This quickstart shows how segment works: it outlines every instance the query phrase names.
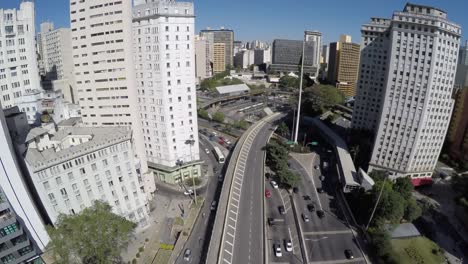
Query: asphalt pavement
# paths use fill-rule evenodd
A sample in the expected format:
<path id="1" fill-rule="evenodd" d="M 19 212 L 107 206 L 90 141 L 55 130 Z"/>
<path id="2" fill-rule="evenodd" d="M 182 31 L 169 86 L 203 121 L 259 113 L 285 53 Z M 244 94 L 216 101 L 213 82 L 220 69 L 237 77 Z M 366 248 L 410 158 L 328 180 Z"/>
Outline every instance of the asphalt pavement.
<path id="1" fill-rule="evenodd" d="M 309 263 L 365 263 L 354 237 L 353 231 L 348 225 L 336 197 L 335 184 L 332 174 L 327 171 L 318 169 L 314 169 L 314 165 L 320 167 L 320 157 L 314 153 L 312 154 L 299 154 L 295 155 L 295 159 L 290 159 L 290 168 L 301 176 L 301 181 L 298 186 L 299 192 L 294 194 L 293 198 L 298 211 L 298 216 L 303 213 L 308 214 L 310 221 L 306 222 L 302 219 L 299 221 L 302 228 L 302 235 L 304 240 Z M 354 259 L 347 259 L 344 253 L 345 249 L 350 249 L 353 253 Z M 306 209 L 308 204 L 315 204 L 316 212 L 310 212 Z M 319 218 L 316 211 L 320 209 L 323 210 L 325 215 L 323 218 Z M 321 175 L 326 176 L 323 182 L 318 178 Z M 323 193 L 318 193 L 317 188 L 323 188 Z M 309 196 L 310 200 L 304 199 L 304 196 Z M 330 168 L 333 168 L 334 164 L 329 164 Z"/>

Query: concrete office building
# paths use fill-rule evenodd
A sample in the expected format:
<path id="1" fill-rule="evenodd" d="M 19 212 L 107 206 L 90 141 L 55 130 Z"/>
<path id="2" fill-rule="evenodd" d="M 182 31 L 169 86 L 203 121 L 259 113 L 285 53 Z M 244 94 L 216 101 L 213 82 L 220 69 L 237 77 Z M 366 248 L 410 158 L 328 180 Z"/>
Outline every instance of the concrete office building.
<path id="1" fill-rule="evenodd" d="M 254 50 L 254 63 L 255 65 L 259 65 L 269 63 L 271 63 L 271 49 L 269 48 L 265 49 L 258 49 Z"/>
<path id="2" fill-rule="evenodd" d="M 49 131 L 40 127 L 31 130 L 27 136 L 26 141 L 27 152 L 25 158 L 35 187 L 51 221 L 55 223 L 59 214 L 75 214 L 92 205 L 94 200 L 99 199 L 108 203 L 112 206 L 114 212 L 142 226 L 148 225 L 148 210 L 147 199 L 144 193 L 144 181 L 140 172 L 139 163 L 135 161 L 132 144 L 132 132 L 124 127 L 75 127 Z"/>
<path id="3" fill-rule="evenodd" d="M 466 56 L 463 54 L 459 54 L 459 58 L 453 94 L 455 101 L 454 107 L 447 135 L 447 139 L 449 147 L 449 153 L 451 157 L 459 160 L 468 162 L 468 71 L 467 60 L 463 59 Z M 460 53 L 466 52 L 467 48 L 465 45 L 464 47 L 460 48 Z"/>
<path id="4" fill-rule="evenodd" d="M 327 77 L 327 81 L 335 85 L 345 96 L 350 97 L 355 96 L 359 68 L 360 48 L 359 44 L 351 43 L 351 36 L 346 35 L 342 35 L 339 42 L 330 43 L 328 70 Z"/>
<path id="5" fill-rule="evenodd" d="M 269 71 L 273 73 L 277 73 L 281 72 L 286 73 L 292 72 L 297 73 L 300 71 L 303 41 L 301 40 L 291 40 L 277 39 L 273 41 L 272 60 Z M 321 44 L 321 33 L 313 31 L 305 31 L 305 49 L 304 73 L 309 74 L 313 78 L 317 78 L 320 64 Z"/>
<path id="6" fill-rule="evenodd" d="M 65 100 L 72 103 L 75 103 L 76 90 L 74 89 L 75 85 L 73 70 L 73 64 L 71 40 L 71 33 L 69 28 L 63 28 L 55 29 L 52 23 L 46 22 L 41 24 L 41 30 L 38 34 L 37 42 L 42 44 L 38 45 L 40 49 L 38 50 L 44 73 L 43 75 L 50 84 L 51 88 L 56 91 L 61 90 Z"/>
<path id="7" fill-rule="evenodd" d="M 233 44 L 234 48 L 233 46 L 233 56 L 234 56 L 244 48 L 243 42 L 241 41 L 234 41 Z"/>
<path id="8" fill-rule="evenodd" d="M 242 50 L 235 55 L 234 60 L 234 66 L 237 67 L 244 69 L 246 69 L 250 67 L 248 66 L 255 64 L 255 51 L 253 50 Z"/>
<path id="9" fill-rule="evenodd" d="M 215 43 L 213 46 L 213 72 L 214 74 L 218 73 L 223 72 L 226 70 L 226 65 L 225 58 L 226 58 L 225 54 L 226 50 L 225 45 L 224 43 Z"/>
<path id="10" fill-rule="evenodd" d="M 148 166 L 161 181 L 174 184 L 181 183 L 188 178 L 201 176 L 199 154 L 195 75 L 195 53 L 194 40 L 195 20 L 193 3 L 187 2 L 163 1 L 148 1 L 134 6 L 133 13 L 134 49 L 137 81 L 138 105 L 146 154 L 148 161 Z M 187 140 L 193 140 L 193 144 L 187 144 Z"/>
<path id="11" fill-rule="evenodd" d="M 0 149 L 0 161 L 2 165 L 0 171 L 0 242 L 2 246 L 0 248 L 0 261 L 3 263 L 43 263 L 39 257 L 47 245 L 50 239 L 47 233 L 44 220 L 38 208 L 36 203 L 29 190 L 25 177 L 15 153 L 15 149 L 8 128 L 4 113 L 0 110 Z M 28 127 L 25 113 L 21 113 L 24 124 Z"/>
<path id="12" fill-rule="evenodd" d="M 195 67 L 197 82 L 201 82 L 204 79 L 208 78 L 212 76 L 212 68 L 211 63 L 210 54 L 212 54 L 211 47 L 208 41 L 204 38 L 197 35 L 195 38 Z"/>
<path id="13" fill-rule="evenodd" d="M 225 66 L 233 66 L 234 50 L 234 31 L 232 30 L 222 28 L 217 30 L 213 29 L 206 29 L 200 31 L 200 36 L 207 38 L 211 45 L 215 46 L 215 44 L 224 44 L 224 56 L 225 54 L 224 60 Z M 221 58 L 214 57 L 213 64 L 221 64 Z M 216 45 L 219 50 L 223 45 Z M 216 51 L 216 46 L 215 49 Z"/>
<path id="14" fill-rule="evenodd" d="M 155 186 L 151 175 L 146 175 L 147 167 L 141 124 L 137 108 L 137 90 L 135 76 L 135 64 L 133 59 L 132 32 L 132 1 L 97 0 L 87 1 L 70 0 L 70 11 L 72 44 L 74 69 L 78 101 L 81 109 L 82 121 L 85 126 L 127 126 L 133 130 L 134 145 L 136 149 L 135 153 L 141 161 L 141 169 L 147 183 L 145 191 L 148 195 L 154 192 Z"/>
<path id="15" fill-rule="evenodd" d="M 5 108 L 9 108 L 14 106 L 18 106 L 26 111 L 29 123 L 33 123 L 37 120 L 38 116 L 41 111 L 41 103 L 40 98 L 32 102 L 29 97 L 26 103 L 24 97 L 41 91 L 38 68 L 35 41 L 35 18 L 34 3 L 31 1 L 23 1 L 20 5 L 20 9 L 0 9 L 0 96 L 0 103 Z"/>
<path id="16" fill-rule="evenodd" d="M 402 11 L 395 11 L 391 20 L 374 18 L 370 23 L 362 26 L 362 46 L 360 74 L 358 91 L 352 124 L 353 128 L 370 129 L 376 134 L 369 170 L 381 170 L 389 172 L 390 178 L 410 176 L 414 185 L 429 183 L 446 135 L 454 102 L 451 96 L 453 88 L 459 48 L 461 28 L 447 19 L 447 13 L 437 8 L 421 5 L 407 4 Z"/>

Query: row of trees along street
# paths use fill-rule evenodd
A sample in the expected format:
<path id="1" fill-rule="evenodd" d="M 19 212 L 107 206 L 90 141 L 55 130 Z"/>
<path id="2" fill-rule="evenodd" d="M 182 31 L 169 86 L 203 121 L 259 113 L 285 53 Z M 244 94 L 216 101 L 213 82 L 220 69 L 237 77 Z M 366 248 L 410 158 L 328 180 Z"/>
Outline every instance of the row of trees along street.
<path id="1" fill-rule="evenodd" d="M 300 177 L 295 173 L 290 170 L 288 166 L 288 157 L 289 153 L 288 146 L 281 141 L 277 139 L 272 138 L 266 147 L 267 156 L 266 157 L 266 163 L 276 174 L 276 180 L 281 184 L 287 187 L 293 187 L 297 186 L 298 182 L 300 181 Z"/>

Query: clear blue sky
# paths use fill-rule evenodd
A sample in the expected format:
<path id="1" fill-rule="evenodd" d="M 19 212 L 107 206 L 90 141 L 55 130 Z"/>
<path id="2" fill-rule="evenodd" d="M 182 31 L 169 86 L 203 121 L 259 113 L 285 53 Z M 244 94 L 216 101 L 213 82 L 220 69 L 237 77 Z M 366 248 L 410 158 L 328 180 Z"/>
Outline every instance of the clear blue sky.
<path id="1" fill-rule="evenodd" d="M 216 28 L 223 26 L 234 30 L 236 40 L 259 40 L 270 41 L 276 38 L 282 38 L 301 39 L 303 30 L 308 29 L 321 31 L 324 35 L 324 43 L 335 41 L 343 33 L 352 35 L 354 41 L 359 43 L 360 26 L 369 20 L 371 16 L 390 17 L 394 10 L 402 10 L 406 2 L 402 0 L 265 0 L 261 1 L 255 0 L 195 0 L 196 20 L 197 31 L 207 27 Z M 51 19 L 57 26 L 69 26 L 69 0 L 35 0 L 37 14 L 36 23 Z M 449 19 L 461 25 L 463 29 L 463 41 L 468 36 L 464 33 L 468 30 L 468 0 L 419 0 L 412 3 L 435 6 L 448 12 Z M 19 5 L 20 0 L 0 0 L 0 8 L 11 8 Z"/>

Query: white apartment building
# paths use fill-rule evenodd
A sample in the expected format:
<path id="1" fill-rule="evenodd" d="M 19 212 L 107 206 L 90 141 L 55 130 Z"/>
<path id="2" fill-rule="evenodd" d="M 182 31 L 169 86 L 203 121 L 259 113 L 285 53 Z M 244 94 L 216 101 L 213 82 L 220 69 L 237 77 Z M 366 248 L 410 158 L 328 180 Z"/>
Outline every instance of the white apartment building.
<path id="1" fill-rule="evenodd" d="M 4 112 L 0 111 L 0 179 L 0 233 L 1 241 L 3 245 L 0 250 L 1 261 L 5 261 L 4 257 L 10 252 L 15 260 L 10 263 L 23 263 L 27 258 L 26 254 L 32 257 L 28 252 L 23 256 L 16 253 L 18 250 L 21 254 L 21 248 L 30 246 L 30 249 L 37 249 L 36 254 L 45 249 L 50 239 L 46 229 L 46 224 L 40 213 L 35 200 L 29 191 L 27 183 L 18 159 L 15 154 L 15 149 L 10 135 L 5 117 Z M 5 234 L 6 226 L 12 227 L 10 234 Z M 36 243 L 30 243 L 29 238 L 31 238 Z M 28 239 L 24 240 L 26 236 Z"/>
<path id="2" fill-rule="evenodd" d="M 212 54 L 211 47 L 212 47 L 207 39 L 203 37 L 196 35 L 195 38 L 195 49 L 196 77 L 198 82 L 204 79 L 211 77 L 212 73 L 210 54 Z"/>
<path id="3" fill-rule="evenodd" d="M 246 69 L 251 65 L 255 64 L 255 50 L 241 50 L 243 51 L 239 51 L 234 57 L 234 65 L 235 67 L 239 67 L 243 69 Z"/>
<path id="4" fill-rule="evenodd" d="M 322 49 L 322 33 L 317 31 L 305 31 L 305 41 L 312 44 L 313 48 L 312 55 L 312 65 L 313 65 L 317 67 L 315 75 L 311 77 L 318 77 L 318 73 L 320 66 L 320 61 Z"/>
<path id="5" fill-rule="evenodd" d="M 41 112 L 40 104 L 40 100 L 24 102 L 24 96 L 41 91 L 37 60 L 35 41 L 35 18 L 34 3 L 31 1 L 23 1 L 20 5 L 20 9 L 0 9 L 0 102 L 4 108 L 9 108 L 17 105 L 27 113 L 28 120 L 31 124 L 36 120 L 37 114 Z"/>
<path id="6" fill-rule="evenodd" d="M 134 49 L 138 99 L 138 104 L 145 147 L 149 167 L 154 171 L 156 176 L 163 181 L 171 183 L 177 183 L 188 177 L 200 175 L 198 138 L 195 74 L 194 8 L 193 3 L 169 1 L 147 0 L 136 3 L 133 12 Z M 186 140 L 193 140 L 192 144 L 187 144 Z"/>
<path id="7" fill-rule="evenodd" d="M 132 145 L 132 133 L 126 127 L 75 127 L 67 128 L 57 131 L 50 131 L 39 127 L 31 130 L 26 139 L 27 152 L 25 159 L 35 187 L 46 210 L 51 220 L 55 223 L 59 214 L 75 214 L 92 205 L 94 200 L 101 200 L 110 204 L 114 212 L 142 226 L 148 225 L 148 214 L 147 199 L 144 192 L 144 184 L 141 174 L 137 171 L 138 163 L 134 157 Z"/>
<path id="8" fill-rule="evenodd" d="M 132 128 L 136 151 L 135 152 L 141 161 L 142 172 L 146 175 L 147 167 L 142 131 L 137 108 L 137 93 L 132 48 L 132 1 L 104 0 L 83 1 L 79 0 L 70 0 L 71 37 L 75 79 L 79 105 L 81 109 L 82 121 L 85 126 L 127 126 Z M 153 177 L 145 177 L 147 194 L 154 192 L 155 188 Z"/>
<path id="9" fill-rule="evenodd" d="M 44 76 L 52 82 L 52 89 L 57 90 L 61 90 L 66 101 L 71 102 L 75 102 L 76 91 L 74 91 L 75 84 L 73 70 L 73 64 L 71 40 L 71 32 L 69 28 L 62 28 L 54 29 L 53 24 L 49 22 L 41 23 L 41 32 L 39 32 L 37 41 L 41 43 L 38 47 L 40 47 L 39 51 L 40 60 L 44 68 Z M 60 83 L 56 81 L 60 79 Z"/>
<path id="10" fill-rule="evenodd" d="M 363 26 L 363 48 L 357 98 L 353 118 L 353 127 L 372 130 L 376 135 L 369 170 L 375 169 L 388 171 L 391 178 L 411 176 L 414 185 L 423 184 L 430 180 L 441 150 L 448 127 L 454 102 L 451 96 L 454 83 L 461 32 L 461 27 L 448 20 L 446 12 L 433 7 L 411 4 L 407 4 L 403 11 L 394 13 L 391 20 L 373 19 L 372 23 Z"/>

